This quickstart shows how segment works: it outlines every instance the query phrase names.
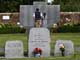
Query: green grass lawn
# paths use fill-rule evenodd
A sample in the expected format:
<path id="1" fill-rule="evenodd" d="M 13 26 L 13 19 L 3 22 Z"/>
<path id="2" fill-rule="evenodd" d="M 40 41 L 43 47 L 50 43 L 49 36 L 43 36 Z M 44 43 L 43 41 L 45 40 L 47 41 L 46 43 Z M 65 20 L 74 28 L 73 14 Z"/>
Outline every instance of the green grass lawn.
<path id="1" fill-rule="evenodd" d="M 53 54 L 54 50 L 55 41 L 59 39 L 62 40 L 60 39 L 65 40 L 72 40 L 74 44 L 75 47 L 80 47 L 80 33 L 54 33 L 52 34 L 51 35 L 51 54 Z M 5 42 L 9 40 L 22 40 L 24 45 L 24 50 L 27 51 L 27 35 L 25 34 L 0 34 L 0 48 L 6 47 L 5 46 Z M 5 59 L 8 60 L 80 60 L 79 54 L 80 56 L 80 51 L 78 52 L 79 51 L 75 51 L 75 54 L 73 56 L 61 57 L 55 57 L 53 56 L 45 58 L 23 58 L 19 59 L 21 58 L 11 59 Z M 0 58 L 0 60 L 4 60 L 4 58 Z"/>
<path id="2" fill-rule="evenodd" d="M 1 48 L 5 47 L 6 40 L 7 41 L 14 40 L 19 40 L 23 41 L 24 46 L 24 50 L 27 50 L 27 35 L 25 34 L 0 34 L 0 48 L 3 47 Z"/>

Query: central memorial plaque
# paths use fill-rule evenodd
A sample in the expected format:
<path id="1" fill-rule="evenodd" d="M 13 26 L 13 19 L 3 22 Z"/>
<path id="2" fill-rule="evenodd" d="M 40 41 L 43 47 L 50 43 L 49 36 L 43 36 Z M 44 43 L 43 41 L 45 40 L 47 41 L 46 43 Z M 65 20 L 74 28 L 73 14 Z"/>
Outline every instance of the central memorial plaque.
<path id="1" fill-rule="evenodd" d="M 48 29 L 44 28 L 32 28 L 30 31 L 28 44 L 28 48 L 29 52 L 28 50 L 29 57 L 33 57 L 33 54 L 32 53 L 35 48 L 41 48 L 42 50 L 42 57 L 49 57 L 50 55 L 50 34 Z"/>

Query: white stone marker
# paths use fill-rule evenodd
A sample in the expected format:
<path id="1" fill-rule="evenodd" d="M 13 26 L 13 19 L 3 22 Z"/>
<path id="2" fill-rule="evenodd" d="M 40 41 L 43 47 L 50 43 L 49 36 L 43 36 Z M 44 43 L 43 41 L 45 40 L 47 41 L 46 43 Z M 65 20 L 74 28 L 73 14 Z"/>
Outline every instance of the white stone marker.
<path id="1" fill-rule="evenodd" d="M 8 58 L 22 58 L 23 56 L 23 42 L 21 41 L 7 41 L 5 47 L 5 57 Z"/>
<path id="2" fill-rule="evenodd" d="M 42 50 L 42 57 L 49 57 L 50 55 L 50 33 L 48 29 L 46 28 L 32 28 L 30 31 L 28 45 L 28 53 L 29 57 L 33 57 L 33 54 L 32 53 L 35 48 L 41 48 Z"/>
<path id="3" fill-rule="evenodd" d="M 65 54 L 64 52 L 65 56 L 69 56 L 74 54 L 74 45 L 72 41 L 70 40 L 57 40 L 55 46 L 54 55 L 57 56 L 61 56 L 61 52 L 59 48 L 60 48 L 60 44 L 64 44 L 65 48 Z"/>

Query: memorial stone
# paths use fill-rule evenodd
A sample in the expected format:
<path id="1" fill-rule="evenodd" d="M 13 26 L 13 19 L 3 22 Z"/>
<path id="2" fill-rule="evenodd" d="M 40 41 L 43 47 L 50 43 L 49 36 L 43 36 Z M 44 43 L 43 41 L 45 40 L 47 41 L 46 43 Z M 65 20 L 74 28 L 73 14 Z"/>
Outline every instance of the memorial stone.
<path id="1" fill-rule="evenodd" d="M 33 54 L 32 53 L 35 48 L 41 48 L 42 50 L 42 57 L 49 57 L 50 55 L 50 34 L 48 29 L 44 28 L 32 28 L 30 31 L 28 45 L 28 51 L 29 57 L 33 57 Z"/>
<path id="2" fill-rule="evenodd" d="M 47 20 L 48 24 L 47 22 L 47 27 L 51 27 L 53 23 L 56 23 L 60 21 L 60 5 L 47 5 L 47 3 L 45 2 L 34 2 L 33 4 L 35 5 L 20 5 L 20 21 L 21 25 L 22 25 L 27 28 L 28 27 L 34 27 L 34 24 L 35 20 L 33 18 L 33 13 L 35 12 L 36 8 L 39 8 L 40 12 L 44 13 L 45 12 L 47 16 Z"/>
<path id="3" fill-rule="evenodd" d="M 74 45 L 72 41 L 70 40 L 57 40 L 56 43 L 54 53 L 55 56 L 61 56 L 61 52 L 59 48 L 61 47 L 58 45 L 63 44 L 64 44 L 65 50 L 64 56 L 65 54 L 65 56 L 69 56 L 74 54 Z"/>
<path id="4" fill-rule="evenodd" d="M 23 56 L 23 45 L 22 41 L 7 41 L 5 47 L 5 57 L 8 58 L 22 58 Z"/>

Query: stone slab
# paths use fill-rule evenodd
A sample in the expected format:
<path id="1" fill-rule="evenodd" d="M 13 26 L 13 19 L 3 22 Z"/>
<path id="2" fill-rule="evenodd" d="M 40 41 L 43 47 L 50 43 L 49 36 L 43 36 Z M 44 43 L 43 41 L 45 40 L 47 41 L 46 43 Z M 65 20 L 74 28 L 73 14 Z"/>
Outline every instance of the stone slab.
<path id="1" fill-rule="evenodd" d="M 24 56 L 23 53 L 24 55 L 23 50 L 23 45 L 22 41 L 7 41 L 5 47 L 5 57 L 8 58 L 22 58 Z"/>
<path id="2" fill-rule="evenodd" d="M 34 27 L 34 24 L 35 20 L 33 18 L 33 13 L 35 12 L 36 8 L 39 8 L 40 12 L 44 13 L 45 12 L 47 16 L 47 22 L 48 20 L 47 27 L 52 27 L 50 26 L 54 23 L 56 23 L 60 21 L 60 5 L 44 5 L 46 4 L 42 5 L 44 4 L 40 5 L 41 4 L 37 5 L 36 3 L 33 5 L 20 5 L 20 21 L 21 25 L 22 25 L 27 28 L 28 27 Z"/>
<path id="3" fill-rule="evenodd" d="M 29 57 L 33 57 L 33 54 L 32 53 L 35 48 L 41 48 L 42 50 L 42 57 L 49 57 L 50 55 L 50 34 L 48 29 L 44 28 L 32 28 L 30 31 L 28 45 L 28 51 Z"/>
<path id="4" fill-rule="evenodd" d="M 57 56 L 61 56 L 61 52 L 59 48 L 61 48 L 59 46 L 60 44 L 64 44 L 65 48 L 65 56 L 69 56 L 74 54 L 74 45 L 72 41 L 70 40 L 57 40 L 55 46 L 54 55 Z"/>

